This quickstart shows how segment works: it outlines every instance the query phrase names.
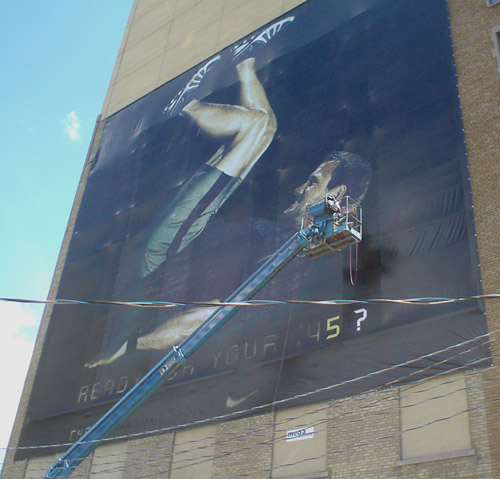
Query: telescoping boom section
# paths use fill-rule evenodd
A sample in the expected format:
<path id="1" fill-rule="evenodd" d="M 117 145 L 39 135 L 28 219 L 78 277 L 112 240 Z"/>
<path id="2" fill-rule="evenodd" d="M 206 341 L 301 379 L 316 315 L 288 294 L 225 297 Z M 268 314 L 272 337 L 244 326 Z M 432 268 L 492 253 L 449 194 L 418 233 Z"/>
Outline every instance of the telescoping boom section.
<path id="1" fill-rule="evenodd" d="M 325 200 L 309 207 L 307 215 L 303 220 L 301 229 L 284 244 L 251 276 L 226 299 L 225 303 L 248 301 L 289 263 L 297 255 L 302 252 L 313 258 L 322 256 L 360 242 L 362 238 L 362 212 L 359 204 L 346 195 L 340 201 L 331 195 L 326 195 Z M 178 345 L 173 347 L 156 366 L 152 369 L 94 425 L 55 462 L 46 473 L 44 479 L 69 476 L 82 461 L 105 439 L 139 406 L 170 377 L 238 311 L 241 306 L 235 305 L 222 305 L 207 317 L 205 321 Z"/>

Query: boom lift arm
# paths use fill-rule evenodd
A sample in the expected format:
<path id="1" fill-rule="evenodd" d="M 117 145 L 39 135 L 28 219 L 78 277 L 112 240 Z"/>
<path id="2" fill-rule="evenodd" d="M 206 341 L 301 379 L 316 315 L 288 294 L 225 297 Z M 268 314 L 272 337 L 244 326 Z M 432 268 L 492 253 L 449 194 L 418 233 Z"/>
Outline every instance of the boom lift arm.
<path id="1" fill-rule="evenodd" d="M 317 257 L 343 248 L 361 241 L 362 235 L 361 209 L 359 204 L 348 197 L 343 197 L 341 203 L 329 194 L 324 201 L 311 207 L 302 222 L 301 230 L 295 234 L 282 246 L 249 278 L 227 298 L 225 302 L 239 302 L 249 300 L 288 264 L 294 258 L 303 251 L 310 257 Z M 217 309 L 194 331 L 177 346 L 170 350 L 155 367 L 151 370 L 125 395 L 57 461 L 50 467 L 43 479 L 69 476 L 81 462 L 137 408 L 145 401 L 169 378 L 220 328 L 235 315 L 241 306 L 235 305 L 222 306 Z"/>

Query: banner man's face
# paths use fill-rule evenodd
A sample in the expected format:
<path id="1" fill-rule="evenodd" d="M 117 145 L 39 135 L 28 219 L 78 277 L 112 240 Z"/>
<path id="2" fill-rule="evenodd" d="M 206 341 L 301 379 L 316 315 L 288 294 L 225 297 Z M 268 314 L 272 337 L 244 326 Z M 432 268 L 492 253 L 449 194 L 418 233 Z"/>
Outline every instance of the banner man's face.
<path id="1" fill-rule="evenodd" d="M 336 199 L 340 199 L 346 192 L 346 185 L 337 185 L 332 188 L 328 188 L 331 179 L 335 169 L 338 166 L 339 162 L 335 160 L 323 163 L 311 173 L 306 182 L 295 189 L 295 194 L 298 202 L 303 208 L 308 204 L 312 204 L 317 203 L 325 198 L 326 193 L 332 194 Z"/>

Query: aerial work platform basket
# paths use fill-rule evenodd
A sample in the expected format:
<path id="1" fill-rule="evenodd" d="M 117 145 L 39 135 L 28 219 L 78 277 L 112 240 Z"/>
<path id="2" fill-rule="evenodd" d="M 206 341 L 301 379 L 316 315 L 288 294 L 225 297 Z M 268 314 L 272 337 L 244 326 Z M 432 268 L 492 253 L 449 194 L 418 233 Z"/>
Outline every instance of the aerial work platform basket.
<path id="1" fill-rule="evenodd" d="M 314 240 L 309 248 L 305 249 L 304 253 L 311 258 L 316 258 L 358 243 L 362 240 L 362 210 L 360 204 L 352 198 L 348 196 L 337 199 L 330 195 L 326 195 L 325 201 L 310 206 L 306 215 L 302 220 L 302 229 L 306 228 L 310 228 L 316 225 L 317 231 Z"/>

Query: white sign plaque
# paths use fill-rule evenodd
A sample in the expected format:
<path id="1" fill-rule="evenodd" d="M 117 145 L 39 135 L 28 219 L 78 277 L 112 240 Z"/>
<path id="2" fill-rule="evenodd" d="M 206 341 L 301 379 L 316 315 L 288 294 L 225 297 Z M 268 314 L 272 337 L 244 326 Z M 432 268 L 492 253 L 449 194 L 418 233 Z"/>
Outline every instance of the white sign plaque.
<path id="1" fill-rule="evenodd" d="M 298 440 L 309 439 L 314 437 L 314 427 L 310 427 L 308 428 L 304 428 L 287 431 L 286 437 L 286 441 L 289 442 Z"/>

